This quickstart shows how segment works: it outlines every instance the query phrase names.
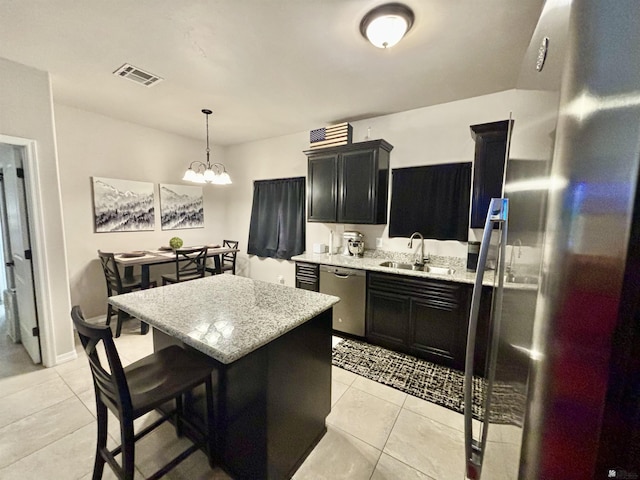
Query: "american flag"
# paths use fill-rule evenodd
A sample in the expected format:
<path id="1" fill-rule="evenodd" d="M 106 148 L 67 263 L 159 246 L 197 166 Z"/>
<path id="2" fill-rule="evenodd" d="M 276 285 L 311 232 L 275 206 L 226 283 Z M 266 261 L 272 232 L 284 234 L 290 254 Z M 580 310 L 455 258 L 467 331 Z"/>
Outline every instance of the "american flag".
<path id="1" fill-rule="evenodd" d="M 321 148 L 349 144 L 352 140 L 352 126 L 346 122 L 339 124 L 312 130 L 310 132 L 310 140 L 311 148 Z"/>

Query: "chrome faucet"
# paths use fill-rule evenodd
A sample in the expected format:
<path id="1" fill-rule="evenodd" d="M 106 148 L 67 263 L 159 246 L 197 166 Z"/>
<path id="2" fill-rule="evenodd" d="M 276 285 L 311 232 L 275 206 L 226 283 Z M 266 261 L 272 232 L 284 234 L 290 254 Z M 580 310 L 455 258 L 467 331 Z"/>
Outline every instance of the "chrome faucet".
<path id="1" fill-rule="evenodd" d="M 429 257 L 425 259 L 424 254 L 424 239 L 422 235 L 418 232 L 414 232 L 411 236 L 408 246 L 409 248 L 413 248 L 412 244 L 413 240 L 416 236 L 420 238 L 420 252 L 419 257 L 415 257 L 414 264 L 417 265 L 423 265 L 429 261 Z"/>
<path id="2" fill-rule="evenodd" d="M 512 247 L 510 255 L 510 259 L 509 263 L 506 268 L 506 281 L 512 281 L 515 279 L 514 264 L 514 256 L 516 248 L 517 246 L 518 250 L 518 254 L 517 258 L 521 258 L 521 253 L 522 243 L 520 239 L 517 239 Z"/>

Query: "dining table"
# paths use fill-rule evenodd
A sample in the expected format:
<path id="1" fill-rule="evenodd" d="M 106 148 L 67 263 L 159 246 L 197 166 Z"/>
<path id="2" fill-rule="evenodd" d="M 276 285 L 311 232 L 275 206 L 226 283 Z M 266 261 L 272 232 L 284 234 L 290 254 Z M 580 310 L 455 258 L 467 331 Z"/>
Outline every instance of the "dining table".
<path id="1" fill-rule="evenodd" d="M 214 419 L 216 462 L 234 479 L 289 479 L 326 432 L 325 420 L 331 409 L 332 306 L 339 301 L 338 297 L 234 275 L 214 275 L 208 277 L 110 297 L 111 304 L 148 323 L 153 327 L 153 346 L 156 351 L 173 344 L 198 352 L 211 362 L 215 411 Z M 202 388 L 185 401 L 183 407 L 192 422 L 206 422 L 203 397 L 206 393 Z"/>
<path id="2" fill-rule="evenodd" d="M 169 247 L 152 250 L 136 250 L 125 252 L 116 253 L 115 256 L 116 263 L 125 268 L 125 278 L 133 276 L 133 266 L 141 266 L 141 281 L 142 289 L 147 289 L 150 285 L 150 267 L 156 265 L 174 263 L 176 258 L 175 251 Z M 207 257 L 213 258 L 216 270 L 220 272 L 222 254 L 238 252 L 240 250 L 235 248 L 222 247 L 218 245 L 207 245 Z M 204 246 L 202 245 L 183 247 L 184 248 L 198 248 Z"/>
<path id="3" fill-rule="evenodd" d="M 134 267 L 139 266 L 141 269 L 141 290 L 147 289 L 151 286 L 150 275 L 150 267 L 154 265 L 168 264 L 176 262 L 176 257 L 175 250 L 168 247 L 151 250 L 135 250 L 124 252 L 115 253 L 114 256 L 116 263 L 124 268 L 124 279 L 133 277 Z M 238 252 L 237 248 L 222 247 L 217 244 L 207 245 L 207 257 L 213 259 L 216 273 L 222 273 L 221 265 L 221 256 L 224 254 Z M 145 322 L 141 322 L 141 334 L 147 334 L 149 327 Z M 194 248 L 204 246 L 202 245 L 182 248 Z"/>

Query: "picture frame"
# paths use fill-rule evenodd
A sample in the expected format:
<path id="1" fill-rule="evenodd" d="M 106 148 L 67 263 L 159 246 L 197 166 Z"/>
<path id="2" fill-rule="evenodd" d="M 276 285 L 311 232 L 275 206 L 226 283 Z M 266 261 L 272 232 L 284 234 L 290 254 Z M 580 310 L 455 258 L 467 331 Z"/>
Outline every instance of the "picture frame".
<path id="1" fill-rule="evenodd" d="M 154 192 L 154 184 L 150 182 L 143 182 L 124 179 L 117 179 L 102 177 L 92 177 L 94 226 L 94 231 L 98 233 L 144 231 L 151 231 L 155 229 Z"/>
<path id="2" fill-rule="evenodd" d="M 160 196 L 161 226 L 161 230 L 174 230 L 183 229 L 204 228 L 204 215 L 203 188 L 198 186 L 192 186 L 165 184 L 159 184 Z"/>

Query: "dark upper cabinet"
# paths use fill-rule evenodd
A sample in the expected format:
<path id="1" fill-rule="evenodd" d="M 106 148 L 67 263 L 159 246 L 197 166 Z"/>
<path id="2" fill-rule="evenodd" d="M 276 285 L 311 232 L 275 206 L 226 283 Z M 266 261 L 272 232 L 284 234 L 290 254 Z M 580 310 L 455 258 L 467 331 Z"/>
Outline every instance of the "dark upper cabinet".
<path id="1" fill-rule="evenodd" d="M 307 212 L 309 221 L 328 222 L 335 222 L 336 217 L 337 193 L 337 176 L 338 154 L 333 154 L 329 155 L 319 155 L 308 158 L 308 207 Z"/>
<path id="2" fill-rule="evenodd" d="M 384 140 L 374 140 L 318 150 L 312 150 L 303 152 L 308 156 L 308 221 L 360 224 L 385 224 L 387 219 L 388 177 L 390 152 L 393 147 Z"/>
<path id="3" fill-rule="evenodd" d="M 475 143 L 474 167 L 471 215 L 470 228 L 483 228 L 491 198 L 498 198 L 502 196 L 502 191 L 509 121 L 503 121 L 474 125 L 470 127 Z"/>

